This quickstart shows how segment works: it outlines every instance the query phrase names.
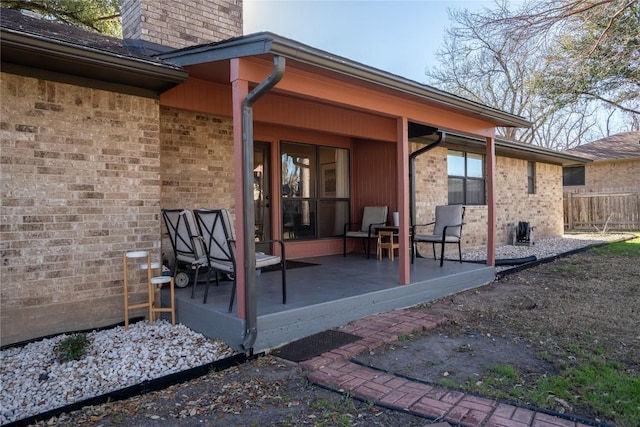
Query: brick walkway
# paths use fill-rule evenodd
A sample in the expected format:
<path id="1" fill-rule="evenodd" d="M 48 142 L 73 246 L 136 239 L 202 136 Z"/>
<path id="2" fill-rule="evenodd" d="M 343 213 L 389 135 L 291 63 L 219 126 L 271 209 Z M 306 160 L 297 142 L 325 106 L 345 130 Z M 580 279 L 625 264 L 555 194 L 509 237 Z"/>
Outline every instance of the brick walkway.
<path id="1" fill-rule="evenodd" d="M 367 401 L 371 401 L 386 407 L 416 414 L 433 420 L 444 421 L 461 426 L 480 427 L 580 427 L 589 425 L 546 413 L 498 402 L 494 400 L 406 379 L 353 363 L 348 360 L 358 354 L 397 340 L 400 335 L 434 328 L 445 319 L 407 310 L 397 310 L 390 312 L 364 318 L 343 326 L 340 330 L 363 338 L 354 343 L 346 345 L 309 360 L 301 362 L 300 366 L 307 372 L 307 377 L 311 382 L 352 395 Z"/>

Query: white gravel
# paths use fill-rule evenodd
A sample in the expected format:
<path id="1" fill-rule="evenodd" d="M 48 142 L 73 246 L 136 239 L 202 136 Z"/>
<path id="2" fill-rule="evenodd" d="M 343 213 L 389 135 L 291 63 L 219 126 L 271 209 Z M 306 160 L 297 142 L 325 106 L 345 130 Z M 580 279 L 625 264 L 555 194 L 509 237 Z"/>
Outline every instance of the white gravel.
<path id="1" fill-rule="evenodd" d="M 530 246 L 524 245 L 503 245 L 496 248 L 496 259 L 501 259 L 522 258 L 532 256 L 536 256 L 539 260 L 586 247 L 602 243 L 616 241 L 635 237 L 631 234 L 619 233 L 615 234 L 603 233 L 593 233 L 591 234 L 569 234 L 559 237 L 551 237 L 536 239 L 534 235 L 534 244 Z M 474 261 L 486 260 L 486 250 L 477 250 L 473 251 L 463 252 L 463 260 Z M 510 266 L 500 266 L 495 269 L 499 271 L 511 268 Z"/>
<path id="2" fill-rule="evenodd" d="M 10 348 L 0 352 L 0 425 L 2 425 L 109 392 L 219 360 L 233 355 L 234 351 L 220 341 L 208 339 L 181 325 L 172 326 L 169 322 L 161 320 L 150 324 L 146 321 L 131 324 L 126 332 L 123 326 L 87 334 L 92 342 L 85 357 L 78 361 L 59 363 L 54 352 L 54 346 L 70 335 L 62 335 L 28 344 L 23 347 Z"/>

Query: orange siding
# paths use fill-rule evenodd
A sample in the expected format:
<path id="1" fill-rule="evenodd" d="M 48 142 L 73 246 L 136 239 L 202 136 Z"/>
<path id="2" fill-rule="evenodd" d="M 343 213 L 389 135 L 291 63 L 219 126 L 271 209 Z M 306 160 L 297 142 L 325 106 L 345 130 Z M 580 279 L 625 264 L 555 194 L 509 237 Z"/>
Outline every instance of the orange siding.
<path id="1" fill-rule="evenodd" d="M 480 136 L 493 136 L 495 129 L 495 125 L 483 119 L 452 110 L 447 107 L 433 103 L 428 104 L 406 97 L 395 96 L 370 88 L 363 87 L 298 69 L 288 66 L 283 77 L 276 87 L 277 90 L 284 91 L 339 104 L 396 117 L 406 117 L 411 120 L 449 130 Z M 273 66 L 267 61 L 250 58 L 240 58 L 239 77 L 252 82 L 260 82 L 269 75 Z M 396 128 L 393 123 L 394 135 Z"/>
<path id="2" fill-rule="evenodd" d="M 261 98 L 254 108 L 254 121 L 274 124 L 351 136 L 389 141 L 395 141 L 395 119 L 372 114 L 360 111 L 356 111 L 302 99 L 270 93 Z M 161 104 L 165 106 L 217 115 L 224 117 L 231 117 L 231 87 L 222 84 L 193 79 L 192 79 L 161 95 Z"/>
<path id="3" fill-rule="evenodd" d="M 161 94 L 160 99 L 161 105 L 192 111 L 196 111 L 226 117 L 232 117 L 232 91 L 230 85 L 224 85 L 216 83 L 192 78 L 168 91 Z"/>
<path id="4" fill-rule="evenodd" d="M 353 142 L 351 179 L 352 179 L 351 211 L 352 221 L 359 221 L 362 216 L 363 206 L 378 206 L 385 205 L 389 207 L 389 214 L 388 221 L 392 221 L 391 212 L 397 211 L 397 183 L 396 148 L 395 144 L 384 143 L 373 141 L 357 140 Z"/>
<path id="5" fill-rule="evenodd" d="M 255 105 L 254 117 L 256 121 L 267 122 L 298 127 L 326 132 L 332 132 L 345 135 L 389 141 L 395 141 L 395 119 L 363 112 L 351 110 L 292 97 L 270 94 Z"/>

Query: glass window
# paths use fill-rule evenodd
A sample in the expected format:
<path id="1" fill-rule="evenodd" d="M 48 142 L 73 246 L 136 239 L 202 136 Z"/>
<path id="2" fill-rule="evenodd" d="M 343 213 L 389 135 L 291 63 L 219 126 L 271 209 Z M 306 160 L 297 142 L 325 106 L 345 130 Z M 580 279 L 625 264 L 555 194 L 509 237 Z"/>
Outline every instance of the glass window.
<path id="1" fill-rule="evenodd" d="M 533 162 L 528 162 L 527 172 L 528 178 L 528 194 L 535 194 L 535 163 Z"/>
<path id="2" fill-rule="evenodd" d="M 484 156 L 479 154 L 467 153 L 467 171 L 466 176 L 476 178 L 484 178 Z"/>
<path id="3" fill-rule="evenodd" d="M 485 182 L 484 155 L 451 150 L 447 154 L 448 184 L 448 204 L 482 205 L 486 203 Z"/>
<path id="4" fill-rule="evenodd" d="M 464 196 L 464 178 L 458 178 L 448 177 L 448 204 L 464 204 L 465 199 Z"/>
<path id="5" fill-rule="evenodd" d="M 485 181 L 482 179 L 466 179 L 466 190 L 465 195 L 466 195 L 464 204 L 471 205 L 481 205 L 485 204 Z"/>
<path id="6" fill-rule="evenodd" d="M 283 239 L 311 239 L 316 238 L 316 201 L 306 200 L 293 200 L 283 199 L 282 203 L 283 213 Z"/>
<path id="7" fill-rule="evenodd" d="M 448 176 L 465 176 L 465 157 L 463 152 L 453 151 L 450 150 L 448 154 L 447 158 Z"/>
<path id="8" fill-rule="evenodd" d="M 585 166 L 576 166 L 574 167 L 563 167 L 563 185 L 566 186 L 581 185 L 585 185 Z"/>
<path id="9" fill-rule="evenodd" d="M 344 226 L 349 220 L 349 202 L 336 200 L 332 201 L 325 200 L 321 200 L 318 217 L 319 219 L 318 227 L 319 237 L 328 237 L 342 235 L 344 232 Z"/>
<path id="10" fill-rule="evenodd" d="M 282 206 L 283 240 L 310 239 L 338 236 L 342 235 L 344 225 L 349 219 L 349 199 L 350 191 L 349 168 L 349 151 L 344 149 L 285 142 L 281 142 Z"/>
<path id="11" fill-rule="evenodd" d="M 316 160 L 315 147 L 310 145 L 301 144 L 283 143 L 281 148 L 282 168 L 282 193 L 283 197 L 315 197 Z"/>

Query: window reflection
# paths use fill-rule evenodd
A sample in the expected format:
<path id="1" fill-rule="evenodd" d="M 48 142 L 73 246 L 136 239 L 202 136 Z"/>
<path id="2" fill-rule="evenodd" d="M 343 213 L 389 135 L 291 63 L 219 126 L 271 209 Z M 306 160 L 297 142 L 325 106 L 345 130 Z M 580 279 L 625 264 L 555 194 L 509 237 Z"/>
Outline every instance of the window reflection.
<path id="1" fill-rule="evenodd" d="M 349 152 L 345 149 L 317 146 L 288 142 L 281 142 L 282 210 L 283 238 L 288 240 L 297 239 L 310 239 L 342 235 L 344 223 L 348 222 L 350 188 L 349 173 Z"/>

